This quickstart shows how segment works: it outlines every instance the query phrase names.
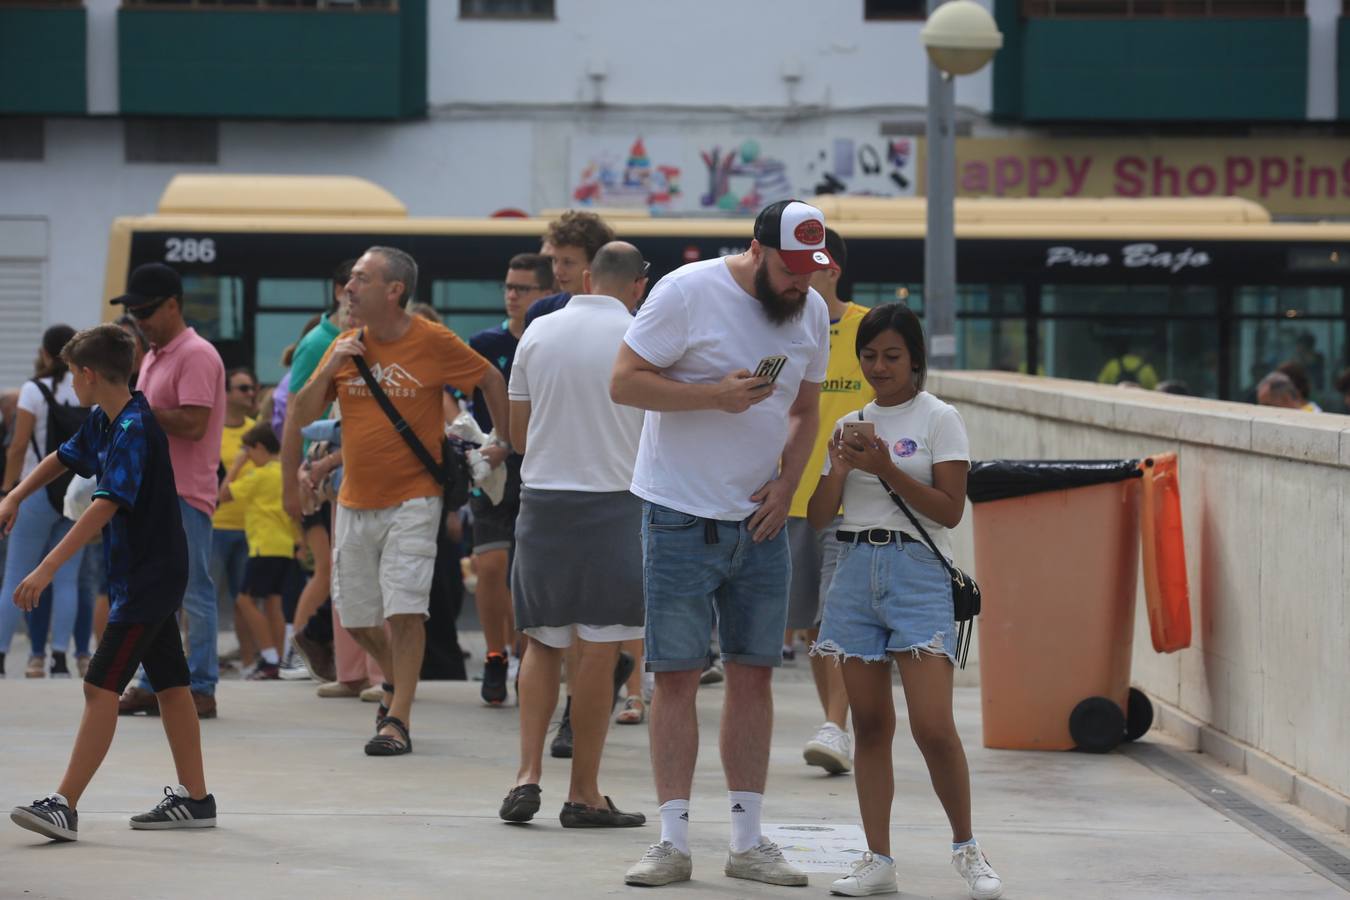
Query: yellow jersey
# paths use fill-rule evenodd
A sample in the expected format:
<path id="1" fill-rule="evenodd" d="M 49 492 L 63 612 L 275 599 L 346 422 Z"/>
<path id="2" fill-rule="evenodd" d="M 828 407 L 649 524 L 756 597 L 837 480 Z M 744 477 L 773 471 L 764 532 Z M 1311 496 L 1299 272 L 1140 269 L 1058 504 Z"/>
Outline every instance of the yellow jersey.
<path id="1" fill-rule="evenodd" d="M 813 449 L 792 502 L 789 514 L 793 517 L 805 517 L 809 500 L 817 485 L 823 469 L 829 440 L 837 421 L 849 413 L 862 407 L 874 398 L 874 392 L 864 379 L 855 346 L 859 325 L 868 311 L 867 307 L 850 302 L 839 320 L 830 322 L 830 353 L 826 379 L 821 385 L 819 429 Z"/>
<path id="2" fill-rule="evenodd" d="M 229 485 L 231 493 L 244 509 L 245 531 L 250 557 L 293 557 L 295 548 L 295 529 L 292 519 L 285 513 L 282 501 L 282 471 L 279 461 L 274 460 L 244 476 L 239 477 Z"/>
<path id="3" fill-rule="evenodd" d="M 221 462 L 228 472 L 242 446 L 242 436 L 255 425 L 255 419 L 245 417 L 242 425 L 233 427 L 225 425 L 222 434 Z M 211 523 L 215 530 L 245 530 L 244 507 L 236 500 L 218 504 Z M 241 470 L 240 477 L 253 471 L 254 465 L 248 461 Z"/>

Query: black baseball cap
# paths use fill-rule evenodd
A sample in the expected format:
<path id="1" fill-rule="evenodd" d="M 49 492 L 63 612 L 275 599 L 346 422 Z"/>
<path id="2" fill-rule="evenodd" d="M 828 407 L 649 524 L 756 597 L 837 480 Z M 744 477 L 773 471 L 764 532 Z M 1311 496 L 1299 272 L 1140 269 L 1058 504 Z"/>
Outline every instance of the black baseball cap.
<path id="1" fill-rule="evenodd" d="M 182 283 L 179 272 L 164 263 L 152 262 L 137 266 L 128 277 L 126 293 L 110 300 L 110 304 L 120 304 L 130 307 L 146 305 L 170 297 L 182 297 Z"/>
<path id="2" fill-rule="evenodd" d="M 824 214 L 814 206 L 795 200 L 783 200 L 766 206 L 756 218 L 753 237 L 762 245 L 778 250 L 790 272 L 802 275 L 836 266 L 826 247 Z"/>

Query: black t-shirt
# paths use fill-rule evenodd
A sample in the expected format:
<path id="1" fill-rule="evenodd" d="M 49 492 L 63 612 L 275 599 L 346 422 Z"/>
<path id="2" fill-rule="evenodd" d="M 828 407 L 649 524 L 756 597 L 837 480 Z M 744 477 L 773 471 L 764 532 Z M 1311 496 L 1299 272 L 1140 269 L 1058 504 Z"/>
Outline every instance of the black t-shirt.
<path id="1" fill-rule="evenodd" d="M 188 579 L 187 547 L 167 439 L 142 393 L 137 392 L 113 421 L 97 406 L 87 417 L 82 428 L 56 451 L 61 462 L 75 473 L 98 480 L 93 499 L 107 498 L 121 507 L 102 531 L 110 605 L 109 622 L 132 623 L 159 622 L 180 607 Z"/>
<path id="2" fill-rule="evenodd" d="M 562 292 L 541 298 L 529 307 L 524 318 L 524 325 L 527 330 L 533 321 L 541 316 L 555 312 L 565 307 L 573 296 L 568 292 Z"/>
<path id="3" fill-rule="evenodd" d="M 519 340 L 510 332 L 507 321 L 500 326 L 484 330 L 472 336 L 469 341 L 470 347 L 485 358 L 502 373 L 505 381 L 509 384 L 512 365 Z M 485 434 L 492 430 L 492 421 L 481 390 L 475 389 L 472 398 L 472 414 Z"/>

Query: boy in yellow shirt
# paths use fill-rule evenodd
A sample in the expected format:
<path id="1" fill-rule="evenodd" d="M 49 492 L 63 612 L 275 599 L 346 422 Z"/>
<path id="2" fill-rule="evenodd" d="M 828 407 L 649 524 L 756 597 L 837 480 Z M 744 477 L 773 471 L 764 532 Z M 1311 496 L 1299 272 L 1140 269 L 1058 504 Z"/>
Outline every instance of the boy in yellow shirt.
<path id="1" fill-rule="evenodd" d="M 868 403 L 875 394 L 863 377 L 854 341 L 867 308 L 840 298 L 837 292 L 848 260 L 845 240 L 832 229 L 826 227 L 826 247 L 836 266 L 813 273 L 810 285 L 825 299 L 830 315 L 830 358 L 825 382 L 821 386 L 819 432 L 789 512 L 787 527 L 793 565 L 787 626 L 791 630 L 804 630 L 813 641 L 820 623 L 824 597 L 833 575 L 839 544 L 834 538 L 836 523 L 817 533 L 805 520 L 807 503 L 823 471 L 827 445 L 838 419 Z M 802 751 L 807 765 L 818 766 L 835 775 L 852 769 L 852 744 L 848 729 L 848 704 L 840 667 L 822 657 L 810 657 L 814 682 L 827 719 Z"/>
<path id="2" fill-rule="evenodd" d="M 282 594 L 295 562 L 295 532 L 292 520 L 285 512 L 282 501 L 282 472 L 279 460 L 279 441 L 270 425 L 265 422 L 257 424 L 242 436 L 242 447 L 221 489 L 221 501 L 238 500 L 244 507 L 244 527 L 249 551 L 243 588 L 236 600 L 236 613 L 260 645 L 258 664 L 249 676 L 249 680 L 275 680 L 279 678 L 280 653 L 285 637 L 285 622 L 282 605 Z M 250 461 L 254 468 L 246 474 L 239 474 Z M 263 600 L 263 610 L 259 610 L 257 600 Z"/>

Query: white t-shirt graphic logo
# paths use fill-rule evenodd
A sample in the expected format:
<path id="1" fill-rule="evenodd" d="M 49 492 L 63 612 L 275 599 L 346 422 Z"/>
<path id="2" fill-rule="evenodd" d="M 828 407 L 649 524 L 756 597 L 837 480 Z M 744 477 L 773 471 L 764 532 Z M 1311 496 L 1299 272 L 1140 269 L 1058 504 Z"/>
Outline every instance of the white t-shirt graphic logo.
<path id="1" fill-rule="evenodd" d="M 376 362 L 371 368 L 372 375 L 377 384 L 386 389 L 396 389 L 412 387 L 423 387 L 422 383 L 399 364 L 393 363 L 386 366 Z M 366 381 L 359 375 L 346 382 L 347 386 L 363 387 Z"/>

